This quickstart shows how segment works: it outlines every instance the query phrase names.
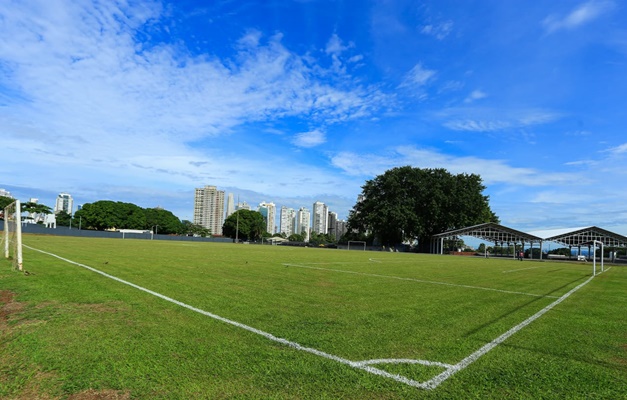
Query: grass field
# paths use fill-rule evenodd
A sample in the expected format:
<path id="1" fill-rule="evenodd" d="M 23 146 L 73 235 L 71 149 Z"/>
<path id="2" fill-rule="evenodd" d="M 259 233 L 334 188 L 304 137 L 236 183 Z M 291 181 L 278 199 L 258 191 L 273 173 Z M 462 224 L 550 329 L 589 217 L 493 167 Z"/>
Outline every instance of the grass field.
<path id="1" fill-rule="evenodd" d="M 12 270 L 10 261 L 0 261 L 0 398 L 5 399 L 127 399 L 190 399 L 203 398 L 316 399 L 569 398 L 604 399 L 627 398 L 627 268 L 614 265 L 591 280 L 591 263 L 545 262 L 343 250 L 166 241 L 73 238 L 24 235 L 24 266 L 28 276 Z"/>

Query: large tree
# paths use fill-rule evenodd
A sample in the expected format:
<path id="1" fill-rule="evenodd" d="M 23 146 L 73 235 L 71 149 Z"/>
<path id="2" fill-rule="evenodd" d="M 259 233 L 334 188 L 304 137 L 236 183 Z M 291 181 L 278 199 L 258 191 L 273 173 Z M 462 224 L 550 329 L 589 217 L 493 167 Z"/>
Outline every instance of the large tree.
<path id="1" fill-rule="evenodd" d="M 256 240 L 260 238 L 266 230 L 266 223 L 262 214 L 256 211 L 248 210 L 238 210 L 229 216 L 223 225 L 223 235 L 235 239 L 236 237 L 240 240 Z"/>
<path id="2" fill-rule="evenodd" d="M 15 201 L 15 199 L 10 197 L 4 196 L 0 196 L 0 210 L 2 210 L 7 206 L 13 202 Z"/>
<path id="3" fill-rule="evenodd" d="M 91 203 L 84 204 L 82 208 L 75 213 L 73 220 L 80 219 L 82 227 L 89 229 L 103 230 L 108 229 L 126 229 L 151 230 L 156 233 L 171 234 L 183 232 L 183 226 L 180 220 L 169 211 L 161 209 L 144 209 L 132 203 L 117 202 L 106 200 L 102 200 Z"/>
<path id="4" fill-rule="evenodd" d="M 489 197 L 482 194 L 485 188 L 479 175 L 471 174 L 462 174 L 454 175 L 443 169 L 423 169 L 407 166 L 394 168 L 366 182 L 362 188 L 362 200 L 357 202 L 349 214 L 348 223 L 349 230 L 373 234 L 384 245 L 390 246 L 407 241 L 418 241 L 419 251 L 428 252 L 432 235 L 455 229 L 486 222 L 498 222 L 498 218 L 489 207 Z"/>

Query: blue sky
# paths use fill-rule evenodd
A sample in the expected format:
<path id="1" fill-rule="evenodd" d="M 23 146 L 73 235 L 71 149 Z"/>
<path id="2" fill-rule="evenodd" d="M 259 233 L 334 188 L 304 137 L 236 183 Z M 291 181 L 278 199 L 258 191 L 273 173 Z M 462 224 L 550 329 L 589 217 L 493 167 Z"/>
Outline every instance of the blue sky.
<path id="1" fill-rule="evenodd" d="M 70 192 L 78 205 L 105 199 L 166 208 L 182 219 L 192 219 L 194 188 L 213 184 L 253 205 L 265 200 L 295 208 L 322 201 L 345 219 L 365 181 L 393 167 L 408 165 L 482 175 L 491 206 L 505 225 L 522 230 L 597 225 L 627 235 L 627 5 L 611 0 L 533 2 L 524 0 L 428 1 L 288 1 L 175 1 L 5 0 L 0 3 L 0 138 L 2 142 L 2 176 L 0 186 L 24 201 L 33 196 L 51 207 L 58 193 Z"/>

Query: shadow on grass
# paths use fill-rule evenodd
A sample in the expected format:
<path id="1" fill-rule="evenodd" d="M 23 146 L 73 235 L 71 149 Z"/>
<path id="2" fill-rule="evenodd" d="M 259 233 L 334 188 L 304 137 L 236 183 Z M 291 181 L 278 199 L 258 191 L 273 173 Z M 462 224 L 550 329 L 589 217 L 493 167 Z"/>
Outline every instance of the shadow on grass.
<path id="1" fill-rule="evenodd" d="M 563 285 L 550 291 L 550 292 L 544 294 L 545 297 L 540 297 L 534 298 L 520 305 L 485 323 L 480 325 L 473 329 L 466 332 L 464 337 L 467 337 L 479 332 L 487 327 L 492 325 L 513 314 L 528 306 L 533 304 L 536 302 L 541 301 L 547 298 L 546 296 L 552 296 L 556 292 L 563 290 L 563 289 L 572 285 L 588 277 L 582 277 L 566 283 Z M 552 302 L 557 299 L 551 298 Z"/>

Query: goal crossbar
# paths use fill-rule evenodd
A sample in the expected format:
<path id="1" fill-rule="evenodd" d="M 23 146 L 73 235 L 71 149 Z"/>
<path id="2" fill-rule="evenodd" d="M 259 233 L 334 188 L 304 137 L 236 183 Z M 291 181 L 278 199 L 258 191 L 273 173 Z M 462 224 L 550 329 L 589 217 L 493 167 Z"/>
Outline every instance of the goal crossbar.
<path id="1" fill-rule="evenodd" d="M 353 246 L 353 248 L 357 248 L 356 247 L 362 250 L 366 250 L 366 242 L 364 241 L 348 241 L 348 243 L 347 250 L 351 250 L 351 246 Z"/>

